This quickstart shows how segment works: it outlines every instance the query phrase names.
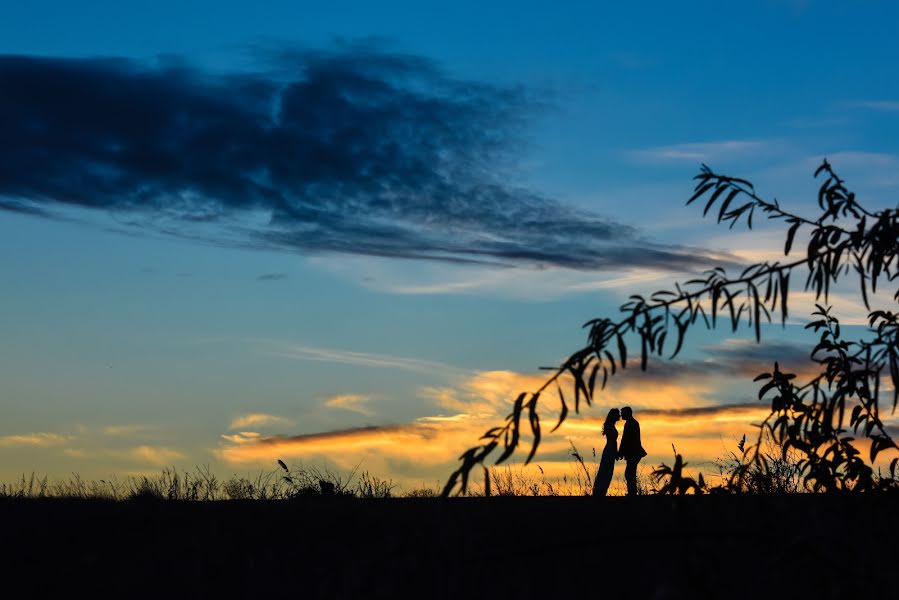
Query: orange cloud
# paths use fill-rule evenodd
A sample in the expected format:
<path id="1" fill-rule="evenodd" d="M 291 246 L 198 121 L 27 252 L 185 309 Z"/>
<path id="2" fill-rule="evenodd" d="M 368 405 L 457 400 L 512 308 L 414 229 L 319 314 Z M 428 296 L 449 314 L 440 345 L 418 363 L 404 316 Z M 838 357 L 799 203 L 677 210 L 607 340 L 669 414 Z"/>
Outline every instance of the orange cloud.
<path id="1" fill-rule="evenodd" d="M 365 457 L 376 453 L 406 457 L 413 457 L 417 460 L 433 462 L 435 457 L 439 463 L 450 457 L 443 446 L 446 437 L 452 434 L 454 427 L 446 427 L 436 423 L 424 421 L 399 426 L 372 426 L 293 436 L 278 436 L 264 437 L 248 432 L 225 438 L 233 444 L 220 449 L 217 454 L 226 462 L 241 463 L 274 462 L 278 459 L 324 457 L 347 465 L 358 459 L 345 460 L 346 456 Z"/>
<path id="2" fill-rule="evenodd" d="M 721 390 L 736 377 L 744 378 L 753 398 L 756 388 L 740 369 L 755 374 L 758 358 L 773 349 L 781 356 L 801 359 L 804 349 L 783 345 L 767 349 L 729 340 L 715 350 L 715 362 L 663 363 L 646 373 L 631 368 L 610 380 L 606 389 L 597 393 L 594 407 L 583 406 L 580 416 L 571 412 L 566 422 L 554 433 L 548 433 L 558 418 L 559 400 L 555 389 L 547 390 L 541 400 L 542 443 L 531 468 L 543 468 L 542 477 L 561 480 L 567 486 L 580 471 L 572 472 L 571 448 L 573 443 L 593 474 L 605 441 L 600 432 L 608 408 L 631 405 L 641 426 L 643 444 L 649 454 L 640 465 L 644 475 L 663 462 L 672 464 L 674 447 L 689 463 L 688 472 L 702 472 L 709 478 L 718 472 L 715 461 L 737 451 L 737 441 L 744 435 L 753 443 L 758 435 L 757 425 L 769 414 L 769 405 L 763 401 L 721 405 Z M 400 483 L 414 485 L 424 481 L 443 481 L 458 464 L 458 456 L 466 449 L 475 445 L 486 429 L 503 424 L 515 397 L 522 391 L 538 389 L 546 380 L 547 374 L 504 371 L 485 371 L 458 380 L 455 386 L 422 388 L 421 395 L 434 404 L 434 413 L 409 422 L 285 436 L 268 436 L 249 430 L 222 436 L 223 444 L 213 452 L 229 464 L 271 466 L 278 460 L 324 463 L 348 470 L 362 464 L 362 468 Z M 518 452 L 512 457 L 513 468 L 519 468 L 530 447 L 530 437 L 524 434 Z M 570 408 L 573 400 L 570 380 L 561 380 Z M 617 478 L 623 471 L 623 463 L 616 466 Z"/>
<path id="3" fill-rule="evenodd" d="M 324 405 L 331 408 L 337 408 L 359 413 L 368 416 L 374 415 L 370 408 L 366 405 L 371 400 L 370 396 L 358 394 L 337 394 L 327 397 L 324 401 Z"/>
<path id="4" fill-rule="evenodd" d="M 255 432 L 239 432 L 239 433 L 230 435 L 224 434 L 220 437 L 235 444 L 242 444 L 260 440 L 264 438 L 261 433 Z"/>
<path id="5" fill-rule="evenodd" d="M 234 418 L 229 426 L 229 430 L 270 425 L 274 424 L 291 425 L 294 423 L 285 417 L 262 413 L 250 413 Z"/>
<path id="6" fill-rule="evenodd" d="M 10 435 L 0 437 L 0 448 L 19 447 L 23 446 L 40 447 L 46 447 L 64 444 L 73 438 L 70 436 L 47 432 L 38 432 L 26 434 Z"/>
<path id="7" fill-rule="evenodd" d="M 213 452 L 223 461 L 233 464 L 273 464 L 276 460 L 325 461 L 345 469 L 353 468 L 361 462 L 367 470 L 402 481 L 421 481 L 423 477 L 442 481 L 456 465 L 458 457 L 465 449 L 474 445 L 487 429 L 503 423 L 512 401 L 521 391 L 537 389 L 546 379 L 544 374 L 526 374 L 507 371 L 487 371 L 462 380 L 454 387 L 430 387 L 421 390 L 422 395 L 434 403 L 439 412 L 408 423 L 363 427 L 290 436 L 267 436 L 250 431 L 222 436 L 225 443 Z M 669 459 L 671 441 L 703 456 L 720 454 L 722 435 L 751 433 L 751 421 L 758 418 L 760 411 L 748 406 L 722 407 L 712 406 L 716 376 L 683 378 L 674 370 L 648 378 L 635 371 L 615 379 L 597 398 L 597 407 L 582 407 L 583 415 L 571 414 L 567 422 L 554 434 L 549 433 L 557 418 L 558 397 L 554 389 L 545 394 L 541 411 L 544 434 L 536 460 L 541 466 L 551 463 L 566 464 L 572 460 L 569 453 L 573 441 L 584 455 L 603 443 L 600 433 L 602 421 L 608 408 L 629 405 L 634 407 L 641 422 L 646 446 L 653 460 Z M 525 434 L 520 451 L 512 458 L 522 461 L 529 447 L 530 438 Z"/>
<path id="8" fill-rule="evenodd" d="M 90 449 L 76 448 L 68 448 L 63 450 L 63 454 L 69 457 L 81 460 L 102 459 L 112 459 L 143 463 L 158 466 L 164 466 L 169 465 L 176 461 L 184 460 L 188 457 L 180 451 L 160 446 L 143 445 L 127 449 L 95 448 Z"/>
<path id="9" fill-rule="evenodd" d="M 176 450 L 164 447 L 152 446 L 148 446 L 144 445 L 131 449 L 127 455 L 132 458 L 139 461 L 161 466 L 167 465 L 177 460 L 182 460 L 186 458 L 184 454 Z"/>
<path id="10" fill-rule="evenodd" d="M 452 387 L 425 387 L 420 390 L 421 395 L 437 404 L 440 408 L 471 416 L 497 416 L 508 412 L 512 400 L 523 391 L 537 389 L 547 380 L 545 375 L 524 374 L 510 371 L 484 371 L 464 379 Z"/>

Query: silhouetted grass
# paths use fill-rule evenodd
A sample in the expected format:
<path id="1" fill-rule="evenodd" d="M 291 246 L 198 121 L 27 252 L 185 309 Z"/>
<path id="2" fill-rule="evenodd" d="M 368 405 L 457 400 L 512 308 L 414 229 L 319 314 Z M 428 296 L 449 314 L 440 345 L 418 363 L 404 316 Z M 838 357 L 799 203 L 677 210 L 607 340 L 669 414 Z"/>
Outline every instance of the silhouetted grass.
<path id="1" fill-rule="evenodd" d="M 393 480 L 353 468 L 345 473 L 313 465 L 289 465 L 279 460 L 277 469 L 222 479 L 212 472 L 209 466 L 196 466 L 193 471 L 180 471 L 173 467 L 164 467 L 158 475 L 143 475 L 105 480 L 85 480 L 75 472 L 66 479 L 51 480 L 46 476 L 24 475 L 16 482 L 0 485 L 0 498 L 26 499 L 61 498 L 104 500 L 202 501 L 253 500 L 289 500 L 308 497 L 379 498 L 437 498 L 440 494 L 440 482 L 435 482 L 434 487 L 422 486 L 403 491 Z M 485 485 L 473 486 L 470 496 L 590 496 L 597 467 L 595 453 L 592 460 L 586 462 L 572 443 L 570 472 L 559 477 L 548 477 L 539 464 L 526 469 L 521 464 L 490 467 L 490 493 L 486 494 Z M 638 478 L 641 495 L 655 492 L 641 468 Z M 610 495 L 625 495 L 623 477 L 619 474 L 610 489 Z"/>
<path id="2" fill-rule="evenodd" d="M 397 486 L 392 480 L 379 477 L 366 471 L 359 473 L 354 469 L 346 474 L 314 466 L 287 466 L 281 462 L 281 469 L 244 476 L 234 475 L 227 479 L 221 479 L 207 466 L 198 466 L 192 471 L 179 472 L 175 467 L 164 467 L 158 475 L 143 475 L 111 480 L 85 480 L 75 472 L 66 479 L 51 480 L 48 476 L 23 475 L 17 482 L 0 484 L 0 498 L 17 499 L 61 498 L 103 500 L 212 501 L 243 500 L 289 500 L 303 497 L 326 496 L 362 498 L 392 498 Z M 439 488 L 417 488 L 408 493 L 412 497 L 437 497 Z"/>
<path id="3" fill-rule="evenodd" d="M 0 485 L 0 498 L 25 499 L 60 498 L 105 500 L 206 501 L 288 500 L 313 497 L 373 499 L 398 498 L 437 498 L 440 494 L 440 482 L 435 482 L 434 487 L 423 486 L 404 490 L 391 480 L 354 468 L 344 473 L 313 465 L 289 465 L 280 460 L 276 469 L 221 479 L 207 466 L 196 466 L 193 471 L 179 471 L 174 467 L 164 467 L 158 475 L 144 475 L 108 480 L 85 480 L 75 472 L 66 479 L 51 480 L 46 476 L 24 475 L 16 482 Z M 489 491 L 486 482 L 474 483 L 469 491 L 469 496 L 519 497 L 591 496 L 598 463 L 595 448 L 586 458 L 572 442 L 569 453 L 571 460 L 568 473 L 550 478 L 538 463 L 529 467 L 519 464 L 488 467 Z M 757 473 L 741 493 L 786 493 L 802 491 L 789 452 L 785 459 L 780 457 L 778 448 L 772 446 L 768 449 L 773 467 L 769 473 Z M 660 484 L 649 475 L 651 465 L 641 465 L 638 469 L 639 495 L 658 494 Z M 725 479 L 740 463 L 738 454 L 725 450 L 725 456 L 708 463 L 718 468 L 717 476 Z M 609 490 L 609 496 L 624 496 L 626 487 L 620 467 Z"/>
<path id="4" fill-rule="evenodd" d="M 0 498 L 22 499 L 71 498 L 120 501 L 125 500 L 188 501 L 265 500 L 289 500 L 308 497 L 381 498 L 437 498 L 440 492 L 439 481 L 432 488 L 424 485 L 404 490 L 390 479 L 377 476 L 366 471 L 342 473 L 318 466 L 294 466 L 255 474 L 220 479 L 207 467 L 197 467 L 192 471 L 179 471 L 174 467 L 164 467 L 158 475 L 144 475 L 108 480 L 85 480 L 75 472 L 66 479 L 52 480 L 46 476 L 24 475 L 14 483 L 0 484 Z M 538 464 L 537 475 L 528 472 L 519 465 L 490 468 L 493 496 L 588 496 L 593 484 L 586 474 L 573 473 L 559 478 L 548 478 Z M 471 490 L 472 496 L 484 496 L 483 487 Z"/>

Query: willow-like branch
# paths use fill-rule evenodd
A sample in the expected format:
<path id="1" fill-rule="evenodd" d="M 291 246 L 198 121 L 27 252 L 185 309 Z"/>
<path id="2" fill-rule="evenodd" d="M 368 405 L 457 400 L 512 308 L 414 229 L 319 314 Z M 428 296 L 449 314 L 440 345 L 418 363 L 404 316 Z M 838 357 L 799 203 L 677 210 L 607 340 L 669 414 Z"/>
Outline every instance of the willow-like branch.
<path id="1" fill-rule="evenodd" d="M 526 411 L 532 442 L 526 463 L 533 459 L 541 441 L 539 402 L 550 387 L 556 387 L 560 404 L 558 420 L 552 431 L 559 428 L 571 412 L 559 379 L 568 374 L 573 378 L 574 411 L 579 413 L 582 398 L 589 407 L 594 400 L 597 381 L 603 390 L 610 376 L 627 367 L 628 353 L 626 335 L 639 337 L 641 369 L 645 370 L 650 355 L 664 356 L 666 347 L 675 346 L 668 359 L 680 353 L 688 330 L 700 318 L 708 329 L 715 328 L 722 313 L 735 332 L 744 321 L 754 330 L 756 341 L 760 340 L 762 319 L 770 322 L 772 313 L 779 313 L 783 324 L 788 316 L 789 279 L 794 268 L 807 265 L 809 273 L 804 289 L 814 289 L 817 300 L 828 297 L 831 284 L 853 267 L 859 272 L 864 301 L 867 306 L 867 285 L 874 291 L 881 275 L 894 280 L 899 220 L 896 210 L 871 213 L 860 206 L 825 160 L 816 172 L 827 176 L 819 191 L 819 205 L 823 212 L 815 221 L 784 211 L 777 202 L 760 199 L 749 181 L 716 174 L 703 165 L 689 204 L 705 196 L 705 215 L 719 201 L 717 221 L 732 226 L 742 218 L 751 230 L 754 211 L 759 210 L 769 218 L 783 220 L 789 225 L 784 250 L 788 256 L 797 230 L 804 225 L 811 228 L 805 258 L 784 264 L 759 263 L 748 267 L 738 276 L 730 279 L 721 267 L 706 272 L 705 276 L 653 294 L 648 298 L 635 294 L 619 309 L 625 316 L 616 322 L 606 318 L 588 320 L 588 344 L 570 355 L 536 391 L 519 394 L 504 424 L 490 429 L 480 438 L 483 442 L 460 455 L 461 465 L 448 479 L 442 495 L 466 491 L 471 470 L 481 464 L 496 450 L 502 448 L 496 465 L 510 458 L 518 447 L 523 433 L 521 421 Z M 830 222 L 842 217 L 855 219 L 854 227 L 844 228 Z"/>

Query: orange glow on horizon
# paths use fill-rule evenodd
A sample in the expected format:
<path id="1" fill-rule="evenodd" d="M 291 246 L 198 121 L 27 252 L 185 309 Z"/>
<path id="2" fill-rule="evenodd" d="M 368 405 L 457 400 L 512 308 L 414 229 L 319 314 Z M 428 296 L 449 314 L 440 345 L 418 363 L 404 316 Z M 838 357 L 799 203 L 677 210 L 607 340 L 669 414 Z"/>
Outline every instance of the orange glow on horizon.
<path id="1" fill-rule="evenodd" d="M 421 393 L 439 408 L 451 410 L 452 414 L 437 414 L 399 425 L 363 427 L 293 436 L 265 436 L 253 431 L 221 436 L 227 442 L 213 452 L 222 460 L 232 465 L 269 465 L 278 460 L 309 462 L 325 461 L 344 469 L 350 469 L 361 463 L 371 472 L 390 477 L 399 482 L 421 481 L 424 473 L 432 480 L 443 480 L 457 465 L 458 457 L 465 449 L 475 445 L 485 430 L 503 423 L 511 399 L 523 389 L 533 389 L 546 379 L 541 375 L 496 371 L 479 373 L 452 388 L 425 388 Z M 632 405 L 641 424 L 643 444 L 649 454 L 641 464 L 653 467 L 663 462 L 672 463 L 672 443 L 691 465 L 709 464 L 716 457 L 723 456 L 744 435 L 754 440 L 755 427 L 768 413 L 765 405 L 716 406 L 709 401 L 715 390 L 715 378 L 687 381 L 651 379 L 647 382 L 636 377 L 620 380 L 617 388 L 610 386 L 597 397 L 604 406 L 582 407 L 582 415 L 571 414 L 565 424 L 553 435 L 548 432 L 554 423 L 557 400 L 547 394 L 542 410 L 543 438 L 534 463 L 543 467 L 548 477 L 565 477 L 574 461 L 570 455 L 572 442 L 584 458 L 601 453 L 604 442 L 600 433 L 607 406 Z M 522 460 L 530 446 L 530 436 L 524 435 L 514 459 Z M 523 430 L 530 433 L 526 421 Z"/>

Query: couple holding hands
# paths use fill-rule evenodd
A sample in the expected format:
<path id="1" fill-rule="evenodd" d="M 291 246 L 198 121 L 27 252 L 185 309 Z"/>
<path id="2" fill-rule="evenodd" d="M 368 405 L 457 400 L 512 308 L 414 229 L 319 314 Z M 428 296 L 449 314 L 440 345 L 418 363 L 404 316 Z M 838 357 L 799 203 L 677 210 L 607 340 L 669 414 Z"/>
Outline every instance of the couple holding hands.
<path id="1" fill-rule="evenodd" d="M 605 496 L 611 481 L 614 470 L 614 461 L 622 459 L 626 460 L 625 477 L 627 488 L 627 496 L 637 495 L 636 469 L 640 460 L 647 454 L 641 444 L 640 427 L 630 407 L 624 407 L 620 411 L 616 407 L 610 410 L 605 420 L 602 432 L 606 439 L 606 444 L 602 453 L 599 467 L 594 484 L 593 497 Z M 614 423 L 623 418 L 625 422 L 620 447 L 617 442 L 619 435 Z"/>

